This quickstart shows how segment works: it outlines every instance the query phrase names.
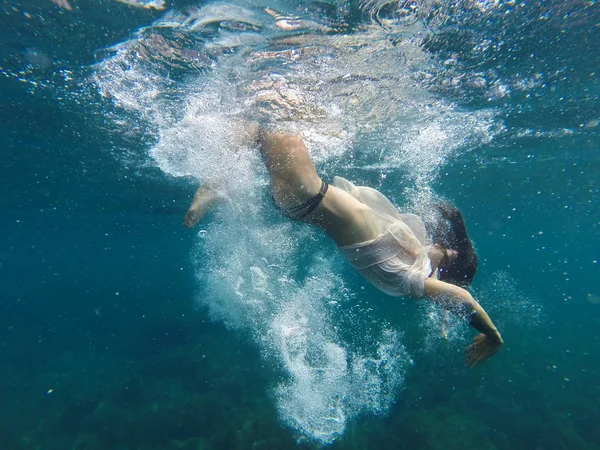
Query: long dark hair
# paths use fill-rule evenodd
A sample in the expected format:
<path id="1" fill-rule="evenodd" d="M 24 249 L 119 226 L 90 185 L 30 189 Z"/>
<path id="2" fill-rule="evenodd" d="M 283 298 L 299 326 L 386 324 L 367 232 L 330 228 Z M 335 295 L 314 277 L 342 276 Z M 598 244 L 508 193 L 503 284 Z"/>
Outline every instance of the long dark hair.
<path id="1" fill-rule="evenodd" d="M 462 287 L 467 287 L 471 284 L 476 273 L 478 263 L 478 259 L 472 242 L 468 236 L 462 215 L 458 209 L 449 202 L 441 202 L 432 205 L 436 211 L 434 218 L 428 225 L 428 231 L 433 243 L 439 244 L 446 249 L 452 249 L 457 251 L 457 255 L 450 265 L 439 269 L 439 279 Z"/>

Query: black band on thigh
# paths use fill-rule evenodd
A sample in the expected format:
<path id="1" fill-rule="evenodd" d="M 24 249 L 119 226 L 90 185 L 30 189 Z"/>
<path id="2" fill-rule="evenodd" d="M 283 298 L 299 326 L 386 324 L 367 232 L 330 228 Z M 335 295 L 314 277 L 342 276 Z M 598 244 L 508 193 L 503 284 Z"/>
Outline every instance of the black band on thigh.
<path id="1" fill-rule="evenodd" d="M 328 189 L 328 184 L 324 181 L 323 181 L 319 192 L 315 196 L 303 203 L 289 208 L 279 208 L 285 215 L 292 219 L 296 220 L 300 220 L 304 218 L 310 214 L 320 203 L 324 197 Z"/>

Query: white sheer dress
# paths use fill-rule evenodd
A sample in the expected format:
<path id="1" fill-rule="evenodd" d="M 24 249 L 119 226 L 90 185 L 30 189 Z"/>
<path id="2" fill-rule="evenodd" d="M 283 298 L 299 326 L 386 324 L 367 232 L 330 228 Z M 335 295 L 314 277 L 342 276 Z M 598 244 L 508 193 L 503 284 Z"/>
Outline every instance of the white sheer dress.
<path id="1" fill-rule="evenodd" d="M 333 185 L 349 193 L 358 200 L 372 209 L 381 220 L 386 231 L 373 240 L 351 245 L 338 247 L 354 268 L 376 287 L 388 295 L 419 297 L 424 296 L 424 282 L 431 272 L 431 264 L 428 256 L 428 252 L 431 246 L 431 242 L 427 237 L 424 223 L 418 216 L 411 214 L 400 214 L 395 206 L 382 194 L 378 191 L 369 187 L 357 186 L 342 177 L 334 177 Z"/>

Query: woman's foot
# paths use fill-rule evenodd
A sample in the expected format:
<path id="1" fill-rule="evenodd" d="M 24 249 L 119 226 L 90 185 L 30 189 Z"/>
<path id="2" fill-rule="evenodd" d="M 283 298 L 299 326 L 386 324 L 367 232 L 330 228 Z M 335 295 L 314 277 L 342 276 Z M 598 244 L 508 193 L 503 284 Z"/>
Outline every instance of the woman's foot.
<path id="1" fill-rule="evenodd" d="M 187 228 L 191 228 L 205 215 L 208 210 L 215 202 L 221 198 L 220 194 L 211 187 L 202 184 L 197 190 L 189 209 L 184 219 L 183 226 Z"/>

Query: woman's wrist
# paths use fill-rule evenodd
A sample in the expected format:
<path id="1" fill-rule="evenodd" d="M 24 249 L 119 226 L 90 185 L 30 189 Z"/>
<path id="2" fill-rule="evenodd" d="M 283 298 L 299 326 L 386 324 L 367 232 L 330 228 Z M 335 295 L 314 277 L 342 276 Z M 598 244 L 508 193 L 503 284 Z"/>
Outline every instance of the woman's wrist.
<path id="1" fill-rule="evenodd" d="M 493 342 L 503 343 L 502 337 L 497 329 L 493 324 L 488 316 L 483 309 L 480 310 L 476 309 L 471 313 L 470 325 L 474 328 L 482 332 Z"/>
<path id="2" fill-rule="evenodd" d="M 492 342 L 496 342 L 500 344 L 504 343 L 503 342 L 503 340 L 500 334 L 496 328 L 495 327 L 491 333 L 486 333 L 486 335 Z"/>

